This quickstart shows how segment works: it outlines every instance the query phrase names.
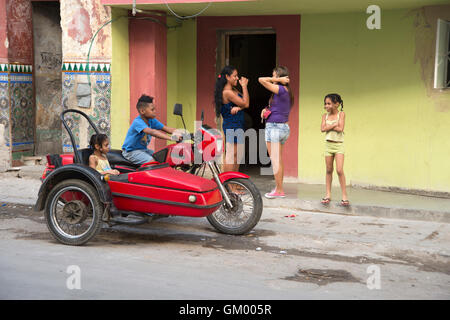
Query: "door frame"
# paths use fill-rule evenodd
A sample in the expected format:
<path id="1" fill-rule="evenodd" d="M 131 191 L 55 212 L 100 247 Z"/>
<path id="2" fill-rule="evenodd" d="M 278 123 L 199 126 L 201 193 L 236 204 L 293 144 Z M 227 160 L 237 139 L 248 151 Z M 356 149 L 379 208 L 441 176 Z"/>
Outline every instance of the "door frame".
<path id="1" fill-rule="evenodd" d="M 276 34 L 276 30 L 272 28 L 235 28 L 233 29 L 218 29 L 217 32 L 218 45 L 217 49 L 216 68 L 216 72 L 218 75 L 221 71 L 222 66 L 229 65 L 229 37 L 232 35 L 245 35 Z M 278 64 L 278 49 L 276 49 L 276 64 Z"/>
<path id="2" fill-rule="evenodd" d="M 217 31 L 227 30 L 240 33 L 246 31 L 275 30 L 276 34 L 277 58 L 277 63 L 288 67 L 290 73 L 291 85 L 294 95 L 294 103 L 290 115 L 289 124 L 291 129 L 291 133 L 283 153 L 285 163 L 290 165 L 285 167 L 285 177 L 298 178 L 299 104 L 300 78 L 300 25 L 301 19 L 300 15 L 272 15 L 268 16 L 202 16 L 197 18 L 197 101 L 196 118 L 200 119 L 201 113 L 205 109 L 205 123 L 216 126 L 214 107 L 214 89 L 218 71 L 221 67 L 220 59 L 217 55 L 221 41 Z M 249 79 L 254 82 L 258 79 Z"/>

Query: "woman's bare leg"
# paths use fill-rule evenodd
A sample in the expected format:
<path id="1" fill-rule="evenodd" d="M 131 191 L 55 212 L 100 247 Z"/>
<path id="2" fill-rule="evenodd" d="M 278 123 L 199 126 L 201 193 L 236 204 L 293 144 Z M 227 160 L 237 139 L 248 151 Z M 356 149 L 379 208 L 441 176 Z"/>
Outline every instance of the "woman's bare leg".
<path id="1" fill-rule="evenodd" d="M 235 144 L 233 143 L 227 142 L 226 144 L 225 153 L 225 157 L 223 167 L 223 171 L 225 172 L 230 171 L 234 171 L 235 166 L 234 162 L 235 158 Z"/>
<path id="2" fill-rule="evenodd" d="M 345 175 L 343 170 L 344 160 L 344 154 L 336 154 L 335 159 L 336 157 L 336 170 L 339 180 L 342 192 L 342 200 L 346 201 L 348 198 L 346 188 L 346 180 Z"/>
<path id="3" fill-rule="evenodd" d="M 243 144 L 235 144 L 235 162 L 234 171 L 239 171 L 240 164 L 243 158 L 245 150 L 244 151 L 245 145 Z"/>
<path id="4" fill-rule="evenodd" d="M 284 171 L 284 166 L 282 158 L 283 145 L 280 143 L 275 143 L 267 142 L 267 147 L 271 161 L 275 180 L 276 188 L 275 192 L 280 193 L 284 193 L 283 187 Z"/>
<path id="5" fill-rule="evenodd" d="M 276 175 L 275 176 L 276 185 L 277 187 L 276 192 L 280 193 L 284 193 L 283 185 L 284 179 L 284 169 L 283 154 L 283 149 L 284 145 L 280 143 L 279 144 L 279 169 Z"/>
<path id="6" fill-rule="evenodd" d="M 332 182 L 333 170 L 333 166 L 334 156 L 327 156 L 325 157 L 326 167 L 326 194 L 325 198 L 327 198 L 331 199 L 331 192 Z"/>

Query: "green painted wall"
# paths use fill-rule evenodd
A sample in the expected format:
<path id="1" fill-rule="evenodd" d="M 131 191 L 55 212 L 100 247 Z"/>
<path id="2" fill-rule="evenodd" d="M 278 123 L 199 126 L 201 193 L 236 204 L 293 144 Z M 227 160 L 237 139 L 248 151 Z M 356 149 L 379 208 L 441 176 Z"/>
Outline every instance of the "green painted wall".
<path id="1" fill-rule="evenodd" d="M 122 18 L 112 22 L 112 53 L 111 76 L 111 149 L 121 149 L 124 140 L 129 127 L 130 113 L 130 99 L 129 76 L 129 47 L 128 18 Z M 112 8 L 112 19 L 128 15 L 127 10 Z"/>
<path id="2" fill-rule="evenodd" d="M 444 191 L 450 191 L 450 141 L 449 137 L 450 113 L 450 96 L 448 91 L 436 99 L 429 91 L 430 68 L 424 70 L 420 60 L 434 61 L 434 47 L 421 57 L 420 39 L 425 34 L 416 26 L 421 11 L 398 10 L 381 11 L 381 30 L 367 30 L 366 25 L 367 14 L 363 13 L 302 15 L 301 22 L 300 84 L 299 180 L 311 183 L 325 183 L 324 134 L 320 132 L 321 116 L 324 112 L 323 99 L 326 94 L 336 92 L 342 95 L 346 114 L 345 139 L 346 152 L 344 169 L 348 183 L 359 185 L 394 186 L 402 188 Z M 426 45 L 436 46 L 432 41 Z M 338 183 L 336 174 L 333 183 Z"/>
<path id="3" fill-rule="evenodd" d="M 183 124 L 180 117 L 173 115 L 173 107 L 175 103 L 181 103 L 183 106 L 183 114 L 187 129 L 193 133 L 196 110 L 196 80 L 197 76 L 196 65 L 196 37 L 197 33 L 195 20 L 183 21 L 181 26 L 177 28 L 168 30 L 167 35 L 167 95 L 167 126 L 178 128 L 183 128 Z M 168 24 L 172 26 L 177 25 L 174 19 L 168 18 Z"/>

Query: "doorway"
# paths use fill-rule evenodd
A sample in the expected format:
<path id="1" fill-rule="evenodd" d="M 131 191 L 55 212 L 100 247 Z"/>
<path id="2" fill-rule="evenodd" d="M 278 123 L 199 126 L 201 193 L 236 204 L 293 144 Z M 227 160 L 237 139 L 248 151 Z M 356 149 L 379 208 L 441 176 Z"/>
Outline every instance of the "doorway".
<path id="1" fill-rule="evenodd" d="M 33 10 L 33 42 L 34 64 L 33 69 L 34 73 L 35 93 L 35 155 L 42 155 L 56 153 L 62 153 L 62 129 L 61 122 L 59 117 L 62 111 L 62 75 L 61 71 L 62 59 L 62 33 L 60 21 L 60 5 L 59 1 L 43 1 L 41 2 L 32 2 Z"/>
<path id="2" fill-rule="evenodd" d="M 250 105 L 248 109 L 244 110 L 245 114 L 245 130 L 253 129 L 257 139 L 256 148 L 254 142 L 248 137 L 246 138 L 245 149 L 245 162 L 241 165 L 240 170 L 252 175 L 258 175 L 261 166 L 270 166 L 263 132 L 265 125 L 261 121 L 260 115 L 263 108 L 267 106 L 271 93 L 258 82 L 258 77 L 263 77 L 272 76 L 272 71 L 277 64 L 276 35 L 275 30 L 256 30 L 243 32 L 241 31 L 228 32 L 225 36 L 225 63 L 237 68 L 239 76 L 243 76 L 249 79 L 248 88 L 250 99 Z"/>
<path id="3" fill-rule="evenodd" d="M 291 87 L 294 95 L 294 104 L 290 112 L 289 123 L 291 134 L 285 145 L 283 156 L 287 164 L 285 168 L 285 177 L 296 178 L 298 174 L 299 136 L 299 106 L 300 72 L 300 15 L 270 15 L 266 16 L 201 16 L 197 18 L 197 64 L 196 69 L 197 73 L 196 86 L 196 118 L 200 119 L 202 111 L 204 111 L 204 122 L 216 124 L 219 129 L 222 125 L 216 121 L 214 106 L 214 89 L 217 76 L 226 63 L 225 57 L 226 53 L 225 46 L 229 41 L 225 41 L 226 35 L 243 35 L 254 34 L 263 32 L 267 34 L 276 34 L 276 62 L 271 65 L 268 75 L 271 75 L 272 68 L 278 65 L 286 66 L 290 72 Z M 259 75 L 250 81 L 256 83 Z M 256 173 L 260 175 L 260 169 Z"/>

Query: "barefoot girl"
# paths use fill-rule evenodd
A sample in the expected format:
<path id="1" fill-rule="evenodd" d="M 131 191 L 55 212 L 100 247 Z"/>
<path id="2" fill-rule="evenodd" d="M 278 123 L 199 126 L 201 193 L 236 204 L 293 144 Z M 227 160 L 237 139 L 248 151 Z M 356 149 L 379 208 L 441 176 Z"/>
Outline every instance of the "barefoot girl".
<path id="1" fill-rule="evenodd" d="M 348 206 L 349 204 L 346 188 L 346 181 L 343 169 L 344 161 L 344 137 L 345 115 L 343 111 L 343 101 L 339 95 L 335 93 L 324 96 L 324 109 L 328 112 L 322 115 L 321 132 L 326 132 L 325 143 L 326 182 L 326 196 L 321 200 L 322 204 L 329 204 L 331 197 L 331 192 L 333 169 L 333 162 L 336 161 L 336 170 L 339 180 L 342 192 L 342 196 L 341 205 Z M 341 105 L 341 111 L 337 110 Z"/>

